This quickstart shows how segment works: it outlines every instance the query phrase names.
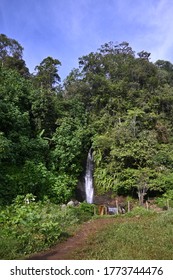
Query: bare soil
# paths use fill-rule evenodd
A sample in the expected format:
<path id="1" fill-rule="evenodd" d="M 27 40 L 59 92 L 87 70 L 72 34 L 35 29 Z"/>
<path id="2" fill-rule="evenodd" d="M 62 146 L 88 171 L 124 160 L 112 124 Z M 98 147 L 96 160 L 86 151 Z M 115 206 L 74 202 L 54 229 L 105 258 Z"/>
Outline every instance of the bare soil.
<path id="1" fill-rule="evenodd" d="M 117 219 L 109 217 L 109 218 L 98 219 L 89 221 L 82 224 L 75 234 L 73 236 L 51 248 L 46 251 L 34 254 L 27 259 L 32 260 L 70 260 L 74 259 L 74 254 L 73 254 L 75 250 L 79 250 L 83 248 L 86 244 L 87 240 L 92 236 L 100 231 L 101 231 L 110 224 L 112 223 L 116 223 Z"/>

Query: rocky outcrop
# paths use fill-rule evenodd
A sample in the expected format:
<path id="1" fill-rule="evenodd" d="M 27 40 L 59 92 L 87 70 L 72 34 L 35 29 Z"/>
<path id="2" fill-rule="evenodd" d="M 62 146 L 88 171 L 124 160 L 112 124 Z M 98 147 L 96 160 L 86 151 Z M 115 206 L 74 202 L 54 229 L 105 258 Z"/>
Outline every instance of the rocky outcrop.
<path id="1" fill-rule="evenodd" d="M 84 177 L 80 179 L 77 185 L 75 192 L 75 196 L 77 200 L 81 202 L 85 201 L 86 197 L 85 190 L 85 182 Z"/>

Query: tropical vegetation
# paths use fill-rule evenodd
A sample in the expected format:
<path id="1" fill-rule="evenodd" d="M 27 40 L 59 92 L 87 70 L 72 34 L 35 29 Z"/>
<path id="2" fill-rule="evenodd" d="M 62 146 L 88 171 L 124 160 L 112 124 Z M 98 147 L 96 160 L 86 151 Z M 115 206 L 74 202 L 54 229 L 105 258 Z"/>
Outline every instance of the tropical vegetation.
<path id="1" fill-rule="evenodd" d="M 57 58 L 47 57 L 36 66 L 34 73 L 30 73 L 23 58 L 23 47 L 14 39 L 8 38 L 5 34 L 0 34 L 0 191 L 1 219 L 2 231 L 13 223 L 19 225 L 21 231 L 35 219 L 42 237 L 46 241 L 39 221 L 45 197 L 55 208 L 71 199 L 76 197 L 76 188 L 79 180 L 84 174 L 88 150 L 92 147 L 94 158 L 94 183 L 95 193 L 99 195 L 111 192 L 114 196 L 119 195 L 137 197 L 141 206 L 146 197 L 159 197 L 158 203 L 162 204 L 165 199 L 173 200 L 173 65 L 170 61 L 159 60 L 154 63 L 150 61 L 150 53 L 143 51 L 136 54 L 126 41 L 119 44 L 110 42 L 103 45 L 96 51 L 79 58 L 79 67 L 72 70 L 62 83 L 59 74 L 61 63 Z M 25 205 L 24 198 L 29 195 L 34 197 L 35 201 L 30 205 Z M 23 196 L 23 204 L 16 208 L 15 200 Z M 57 220 L 53 218 L 50 231 L 56 226 Z M 17 221 L 11 221 L 9 215 L 13 215 Z M 55 236 L 50 238 L 57 239 L 63 228 Z M 24 221 L 20 215 L 25 216 L 28 222 Z M 8 236 L 8 230 L 4 232 Z M 37 215 L 33 214 L 38 211 Z"/>

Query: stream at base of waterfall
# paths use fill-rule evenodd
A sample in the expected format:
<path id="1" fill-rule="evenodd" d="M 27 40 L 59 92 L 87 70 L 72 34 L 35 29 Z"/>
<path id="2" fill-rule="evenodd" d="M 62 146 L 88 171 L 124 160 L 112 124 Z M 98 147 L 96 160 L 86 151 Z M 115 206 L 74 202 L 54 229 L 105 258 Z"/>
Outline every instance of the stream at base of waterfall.
<path id="1" fill-rule="evenodd" d="M 85 190 L 86 198 L 86 202 L 91 204 L 92 203 L 93 203 L 94 192 L 93 181 L 93 156 L 91 148 L 88 153 L 87 160 L 86 168 L 85 179 Z"/>

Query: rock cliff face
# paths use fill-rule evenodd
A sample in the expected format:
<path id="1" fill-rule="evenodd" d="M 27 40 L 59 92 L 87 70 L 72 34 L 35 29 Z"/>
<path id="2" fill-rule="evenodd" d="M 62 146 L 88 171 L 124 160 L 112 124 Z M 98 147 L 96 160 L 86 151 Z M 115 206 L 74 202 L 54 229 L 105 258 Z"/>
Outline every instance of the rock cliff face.
<path id="1" fill-rule="evenodd" d="M 85 181 L 84 176 L 80 178 L 76 188 L 75 195 L 77 200 L 81 202 L 82 202 L 86 199 L 85 188 Z"/>

